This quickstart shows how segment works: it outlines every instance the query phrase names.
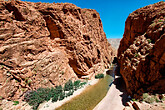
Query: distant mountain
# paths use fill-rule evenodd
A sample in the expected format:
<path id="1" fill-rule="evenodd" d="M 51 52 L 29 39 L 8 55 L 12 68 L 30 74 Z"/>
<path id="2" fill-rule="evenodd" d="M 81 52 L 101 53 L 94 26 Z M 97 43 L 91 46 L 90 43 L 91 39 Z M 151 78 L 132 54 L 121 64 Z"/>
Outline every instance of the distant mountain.
<path id="1" fill-rule="evenodd" d="M 118 39 L 113 38 L 109 38 L 108 41 L 111 45 L 111 46 L 117 50 L 118 50 L 121 38 L 116 38 Z"/>

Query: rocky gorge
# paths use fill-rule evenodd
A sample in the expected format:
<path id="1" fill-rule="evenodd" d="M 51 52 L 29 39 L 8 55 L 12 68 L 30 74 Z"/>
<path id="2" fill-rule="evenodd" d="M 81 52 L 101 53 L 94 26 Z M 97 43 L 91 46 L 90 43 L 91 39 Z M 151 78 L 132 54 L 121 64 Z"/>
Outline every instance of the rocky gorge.
<path id="1" fill-rule="evenodd" d="M 109 68 L 109 65 L 113 60 L 114 53 L 111 46 L 108 42 L 105 35 L 100 17 L 96 10 L 88 9 L 82 9 L 72 4 L 66 3 L 37 3 L 17 1 L 11 0 L 13 1 L 0 1 L 0 69 L 0 93 L 1 99 L 16 100 L 21 100 L 26 92 L 30 90 L 34 90 L 41 87 L 54 87 L 58 85 L 62 85 L 70 79 L 75 80 L 84 76 L 88 76 L 88 78 L 92 78 L 95 74 L 102 73 L 105 68 Z"/>
<path id="2" fill-rule="evenodd" d="M 125 31 L 118 50 L 118 63 L 120 67 L 120 72 L 126 84 L 126 88 L 128 92 L 131 96 L 135 98 L 139 98 L 143 93 L 147 92 L 155 94 L 156 93 L 161 93 L 159 94 L 165 93 L 165 39 L 165 2 L 162 1 L 151 5 L 146 6 L 135 11 L 129 15 L 125 23 Z"/>
<path id="3" fill-rule="evenodd" d="M 122 80 L 122 82 L 112 81 L 111 85 L 113 85 L 107 94 L 110 93 L 111 98 L 107 97 L 107 99 L 115 99 L 116 101 L 111 100 L 111 106 L 108 101 L 101 104 L 101 106 L 106 109 L 111 108 L 115 109 L 115 105 L 117 102 L 120 108 L 124 108 L 122 96 L 128 98 L 128 94 L 132 98 L 139 99 L 143 97 L 143 93 L 149 93 L 164 97 L 165 89 L 165 19 L 165 2 L 162 1 L 157 3 L 140 8 L 130 14 L 129 15 L 125 23 L 125 31 L 122 39 L 107 39 L 103 29 L 102 21 L 98 12 L 93 9 L 82 9 L 71 3 L 40 3 L 26 2 L 15 0 L 7 1 L 1 0 L 0 3 L 0 109 L 7 110 L 19 109 L 23 110 L 27 109 L 28 110 L 32 109 L 27 103 L 22 101 L 27 101 L 26 97 L 30 92 L 39 90 L 37 88 L 52 90 L 49 88 L 64 87 L 68 81 L 86 81 L 90 84 L 88 81 L 97 81 L 93 78 L 101 73 L 106 74 L 105 69 L 112 67 L 112 62 L 118 63 L 118 66 L 114 74 Z M 37 110 L 40 103 L 37 103 L 36 108 Z M 13 103 L 19 105 L 13 107 Z M 135 102 L 131 102 L 133 106 Z M 118 86 L 122 87 L 119 90 Z M 104 83 L 100 86 L 103 87 Z M 106 83 L 109 80 L 105 80 Z M 99 92 L 97 89 L 95 92 Z"/>

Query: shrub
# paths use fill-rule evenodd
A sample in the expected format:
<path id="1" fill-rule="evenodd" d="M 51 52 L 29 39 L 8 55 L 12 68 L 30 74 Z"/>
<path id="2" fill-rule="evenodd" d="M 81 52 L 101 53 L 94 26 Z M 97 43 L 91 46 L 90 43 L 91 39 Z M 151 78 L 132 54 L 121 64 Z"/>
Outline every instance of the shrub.
<path id="1" fill-rule="evenodd" d="M 151 43 L 152 42 L 151 39 L 147 39 L 148 43 Z"/>
<path id="2" fill-rule="evenodd" d="M 148 93 L 143 93 L 143 99 L 147 98 L 149 95 Z"/>
<path id="3" fill-rule="evenodd" d="M 18 105 L 19 103 L 19 101 L 13 101 L 14 104 L 12 105 Z"/>
<path id="4" fill-rule="evenodd" d="M 132 101 L 136 101 L 136 99 L 132 99 Z"/>
<path id="5" fill-rule="evenodd" d="M 67 96 L 69 96 L 73 95 L 74 91 L 70 90 L 67 94 Z"/>
<path id="6" fill-rule="evenodd" d="M 60 85 L 53 88 L 54 87 L 50 88 L 39 88 L 36 90 L 30 91 L 25 94 L 24 100 L 29 103 L 29 105 L 33 106 L 33 109 L 36 110 L 37 110 L 38 106 L 45 101 L 49 101 L 51 98 L 53 103 L 54 102 L 55 102 L 59 100 L 63 100 L 64 98 L 68 96 L 73 95 L 74 91 L 75 90 L 79 89 L 81 87 L 86 84 L 86 82 L 82 82 L 82 84 L 80 80 L 75 81 L 74 83 L 74 85 L 70 79 L 65 85 L 63 89 L 61 85 Z M 13 103 L 17 104 L 18 103 L 19 105 L 19 102 L 14 101 L 16 102 Z M 65 93 L 65 91 L 70 91 L 67 93 Z"/>
<path id="7" fill-rule="evenodd" d="M 25 99 L 27 103 L 28 102 L 30 106 L 33 106 L 33 109 L 36 110 L 37 110 L 37 109 L 39 105 L 42 101 L 40 101 L 41 99 L 37 93 L 36 91 L 33 91 L 29 92 L 29 93 L 25 95 Z"/>
<path id="8" fill-rule="evenodd" d="M 97 79 L 104 78 L 104 74 L 99 74 L 95 75 L 95 78 Z"/>
<path id="9" fill-rule="evenodd" d="M 81 83 L 80 84 L 80 88 L 84 86 L 82 85 L 84 85 L 88 82 L 83 82 Z"/>
<path id="10" fill-rule="evenodd" d="M 0 100 L 4 99 L 2 98 L 4 97 L 0 96 Z"/>
<path id="11" fill-rule="evenodd" d="M 65 97 L 65 92 L 62 92 L 59 96 L 59 100 L 63 100 Z"/>
<path id="12" fill-rule="evenodd" d="M 73 84 L 71 80 L 70 80 L 65 84 L 64 89 L 64 91 L 68 91 L 73 89 Z"/>
<path id="13" fill-rule="evenodd" d="M 34 91 L 31 91 L 25 95 L 25 101 L 29 103 L 29 105 L 33 106 L 33 109 L 36 110 L 37 110 L 38 107 L 41 102 L 42 104 L 42 102 L 50 100 L 51 97 L 49 93 L 50 91 L 50 89 L 48 88 L 40 88 Z"/>
<path id="14" fill-rule="evenodd" d="M 75 90 L 79 89 L 80 85 L 80 82 L 82 81 L 78 80 L 76 81 L 75 81 L 73 85 L 74 85 L 74 90 Z"/>
<path id="15" fill-rule="evenodd" d="M 143 96 L 143 101 L 145 101 L 147 103 L 154 103 L 152 102 L 156 101 L 155 96 L 151 96 L 147 93 L 144 93 Z"/>
<path id="16" fill-rule="evenodd" d="M 136 53 L 134 56 L 134 57 L 138 57 L 140 55 Z"/>
<path id="17" fill-rule="evenodd" d="M 152 97 L 148 97 L 142 100 L 145 101 L 147 103 L 152 103 L 156 100 Z"/>
<path id="18" fill-rule="evenodd" d="M 155 96 L 155 101 L 158 102 L 160 102 L 160 100 L 156 97 Z"/>
<path id="19" fill-rule="evenodd" d="M 163 20 L 159 20 L 158 22 L 163 22 Z"/>
<path id="20" fill-rule="evenodd" d="M 57 92 L 55 93 L 60 94 L 61 94 L 63 90 L 62 86 L 60 85 L 61 86 L 56 86 L 56 90 Z"/>
<path id="21" fill-rule="evenodd" d="M 52 102 L 56 102 L 58 99 L 58 95 L 56 93 L 53 97 L 52 95 Z"/>

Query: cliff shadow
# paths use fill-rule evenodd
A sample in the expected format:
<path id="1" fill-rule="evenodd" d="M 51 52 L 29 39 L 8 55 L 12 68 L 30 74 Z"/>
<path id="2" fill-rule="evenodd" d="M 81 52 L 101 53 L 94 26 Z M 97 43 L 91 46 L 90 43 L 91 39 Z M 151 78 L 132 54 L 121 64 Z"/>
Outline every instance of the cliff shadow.
<path id="1" fill-rule="evenodd" d="M 122 98 L 122 103 L 125 107 L 127 105 L 125 104 L 131 100 L 129 99 L 128 96 L 126 89 L 126 86 L 124 81 L 120 73 L 120 71 L 118 65 L 115 69 L 115 79 L 113 83 L 120 92 L 121 92 L 123 93 L 119 96 Z"/>

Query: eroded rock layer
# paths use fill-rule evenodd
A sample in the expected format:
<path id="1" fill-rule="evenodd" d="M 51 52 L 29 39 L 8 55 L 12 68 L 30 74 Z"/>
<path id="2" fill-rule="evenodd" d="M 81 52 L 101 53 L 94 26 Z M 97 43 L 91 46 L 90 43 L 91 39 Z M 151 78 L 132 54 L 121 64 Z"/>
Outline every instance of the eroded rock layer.
<path id="1" fill-rule="evenodd" d="M 128 93 L 135 97 L 140 96 L 143 92 L 164 93 L 165 93 L 165 39 L 165 2 L 162 1 L 139 9 L 130 14 L 127 19 L 125 25 L 125 31 L 123 37 L 123 39 L 121 40 L 118 52 L 118 60 L 120 68 L 120 72 L 122 75 L 126 84 L 127 89 Z"/>
<path id="2" fill-rule="evenodd" d="M 17 99 L 21 97 L 26 91 L 34 89 L 41 87 L 52 87 L 57 85 L 61 85 L 70 79 L 75 80 L 79 77 L 80 78 L 85 75 L 94 76 L 94 74 L 102 73 L 104 69 L 109 67 L 109 65 L 112 61 L 113 52 L 111 47 L 106 38 L 105 34 L 103 30 L 102 23 L 99 14 L 95 10 L 87 9 L 82 9 L 72 4 L 66 3 L 36 3 L 17 1 L 0 1 L 0 96 L 7 99 Z"/>

